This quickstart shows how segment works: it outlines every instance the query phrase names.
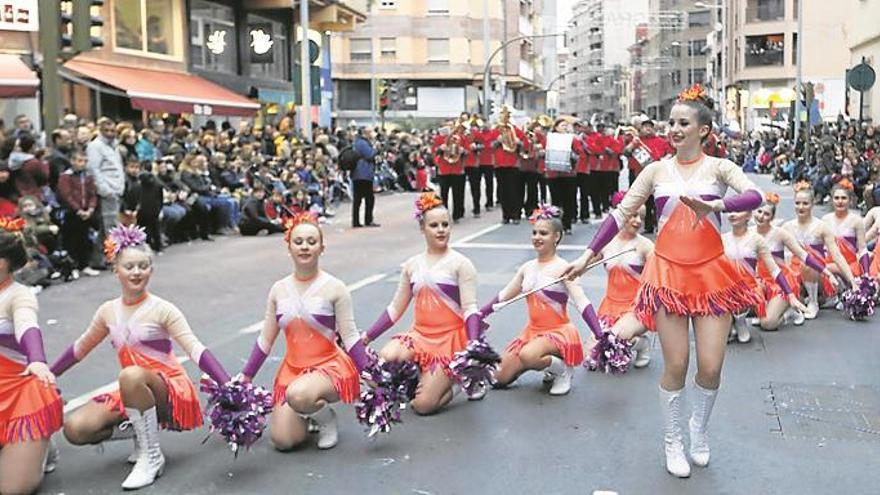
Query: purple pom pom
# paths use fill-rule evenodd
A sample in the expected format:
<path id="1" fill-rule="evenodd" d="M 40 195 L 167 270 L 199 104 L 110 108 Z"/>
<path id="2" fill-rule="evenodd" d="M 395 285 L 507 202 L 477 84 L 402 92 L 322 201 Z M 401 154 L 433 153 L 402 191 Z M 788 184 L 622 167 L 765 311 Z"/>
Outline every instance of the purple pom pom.
<path id="1" fill-rule="evenodd" d="M 394 423 L 401 423 L 401 412 L 414 397 L 419 380 L 420 371 L 418 365 L 412 361 L 390 362 L 379 359 L 375 361 L 362 372 L 362 378 L 369 384 L 361 391 L 359 403 L 355 407 L 356 415 L 360 423 L 367 427 L 368 436 L 371 437 L 380 432 L 388 433 Z"/>
<path id="2" fill-rule="evenodd" d="M 857 278 L 853 287 L 845 291 L 842 295 L 842 303 L 845 314 L 852 320 L 864 320 L 873 315 L 875 311 L 878 295 L 880 295 L 880 285 L 877 280 L 872 277 L 863 275 Z"/>
<path id="3" fill-rule="evenodd" d="M 448 366 L 465 392 L 469 395 L 476 393 L 482 388 L 496 383 L 495 374 L 501 359 L 497 352 L 483 339 L 476 339 L 468 342 L 465 349 L 456 353 Z"/>
<path id="4" fill-rule="evenodd" d="M 632 343 L 626 340 L 621 340 L 614 334 L 607 330 L 597 337 L 597 343 L 591 350 L 589 355 L 583 365 L 591 371 L 601 371 L 605 373 L 622 374 L 627 371 L 632 357 Z"/>
<path id="5" fill-rule="evenodd" d="M 210 422 L 210 431 L 220 433 L 229 445 L 233 453 L 237 456 L 241 447 L 249 448 L 260 438 L 267 424 L 267 418 L 274 406 L 272 393 L 265 388 L 256 386 L 250 382 L 235 378 L 222 385 L 204 376 L 200 384 L 200 390 L 208 395 L 206 412 Z"/>

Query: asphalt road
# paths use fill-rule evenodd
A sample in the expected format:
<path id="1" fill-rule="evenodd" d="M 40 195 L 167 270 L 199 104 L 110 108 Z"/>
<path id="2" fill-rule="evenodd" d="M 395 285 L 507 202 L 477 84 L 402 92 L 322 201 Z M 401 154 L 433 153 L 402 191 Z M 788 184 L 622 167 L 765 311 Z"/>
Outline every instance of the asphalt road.
<path id="1" fill-rule="evenodd" d="M 418 417 L 409 412 L 391 435 L 367 440 L 350 406 L 336 406 L 340 417 L 340 445 L 329 451 L 320 451 L 312 444 L 292 453 L 276 453 L 265 439 L 235 460 L 220 439 L 208 436 L 206 428 L 188 433 L 162 433 L 162 447 L 167 459 L 165 475 L 143 493 L 236 494 L 290 493 L 441 494 L 582 494 L 604 489 L 624 494 L 772 494 L 877 493 L 880 480 L 880 337 L 878 321 L 854 324 L 833 311 L 822 311 L 818 320 L 774 333 L 753 332 L 753 342 L 729 347 L 722 386 L 711 423 L 712 465 L 706 469 L 695 468 L 690 480 L 675 479 L 665 472 L 657 394 L 662 358 L 655 342 L 651 366 L 617 377 L 577 370 L 570 395 L 551 398 L 542 387 L 540 373 L 526 374 L 510 390 L 494 391 L 476 404 L 459 398 L 437 416 Z M 180 306 L 199 336 L 232 373 L 240 370 L 251 349 L 270 285 L 291 271 L 281 236 L 253 238 L 223 237 L 216 242 L 174 246 L 159 258 L 150 290 Z M 396 287 L 400 263 L 423 247 L 410 211 L 414 195 L 380 196 L 376 206 L 381 229 L 348 230 L 347 209 L 325 231 L 328 246 L 321 267 L 353 286 L 357 324 L 366 328 L 383 311 Z M 498 210 L 455 226 L 453 239 L 479 270 L 479 300 L 486 301 L 508 281 L 518 265 L 532 257 L 528 224 L 500 226 Z M 39 297 L 48 355 L 53 359 L 80 334 L 101 302 L 119 295 L 118 285 L 110 273 L 45 290 Z M 109 443 L 103 448 L 71 446 L 58 436 L 62 459 L 56 472 L 46 477 L 43 493 L 117 493 L 130 468 L 125 461 L 131 442 Z M 73 406 L 116 379 L 119 367 L 108 341 L 59 380 L 65 397 Z M 489 339 L 500 350 L 523 328 L 526 308 L 522 305 L 494 314 Z M 597 227 L 577 225 L 574 235 L 564 241 L 563 257 L 573 258 Z M 604 271 L 596 270 L 582 280 L 588 296 L 598 305 L 604 286 Z M 280 341 L 256 381 L 270 385 L 284 346 Z M 790 190 L 775 188 L 783 197 L 780 216 L 792 216 Z M 410 324 L 411 313 L 376 344 L 377 348 Z M 187 363 L 192 378 L 198 378 L 198 369 Z"/>

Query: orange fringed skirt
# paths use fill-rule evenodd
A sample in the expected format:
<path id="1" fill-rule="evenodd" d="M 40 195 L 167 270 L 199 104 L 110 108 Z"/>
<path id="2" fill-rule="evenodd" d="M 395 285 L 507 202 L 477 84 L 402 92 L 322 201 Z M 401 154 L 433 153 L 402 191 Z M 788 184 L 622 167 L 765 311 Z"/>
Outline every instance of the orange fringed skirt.
<path id="1" fill-rule="evenodd" d="M 802 273 L 805 268 L 809 268 L 798 257 L 792 257 L 790 264 L 792 270 L 797 276 L 798 287 L 802 287 L 804 283 Z M 820 274 L 821 287 L 823 296 L 826 297 L 832 296 L 836 292 L 829 278 L 825 274 Z M 818 259 L 822 260 L 824 257 L 815 249 L 810 246 L 803 246 L 807 251 Z"/>
<path id="2" fill-rule="evenodd" d="M 45 385 L 34 376 L 20 376 L 27 366 L 0 355 L 0 436 L 0 446 L 12 443 L 47 439 L 62 427 L 63 422 L 62 401 L 55 387 Z"/>
<path id="3" fill-rule="evenodd" d="M 862 274 L 862 270 L 858 260 L 858 254 L 853 250 L 851 245 L 842 238 L 837 237 L 836 240 L 837 245 L 843 257 L 849 266 L 854 277 L 858 277 Z M 829 253 L 824 260 L 826 264 L 834 263 L 833 259 Z"/>
<path id="4" fill-rule="evenodd" d="M 184 369 L 170 353 L 173 365 L 164 363 L 132 349 L 126 346 L 119 349 L 118 354 L 119 362 L 123 369 L 132 366 L 139 366 L 159 375 L 166 385 L 171 422 L 163 423 L 163 427 L 167 429 L 182 431 L 190 430 L 202 426 L 203 422 L 202 410 L 195 387 Z M 117 389 L 116 391 L 94 397 L 93 401 L 104 404 L 107 409 L 125 415 L 125 410 L 120 393 Z"/>
<path id="5" fill-rule="evenodd" d="M 612 327 L 623 314 L 633 311 L 640 283 L 639 279 L 635 277 L 623 268 L 617 267 L 613 267 L 609 270 L 605 296 L 601 302 L 597 313 L 601 322 L 608 327 Z"/>
<path id="6" fill-rule="evenodd" d="M 445 303 L 431 289 L 423 288 L 418 293 L 415 299 L 414 321 L 413 328 L 408 332 L 392 337 L 414 352 L 414 358 L 423 373 L 430 373 L 441 368 L 447 376 L 452 377 L 449 365 L 455 353 L 465 349 L 467 342 L 467 335 L 463 318 Z"/>
<path id="7" fill-rule="evenodd" d="M 273 390 L 273 396 L 275 404 L 286 402 L 286 391 L 289 385 L 302 376 L 315 372 L 323 374 L 330 379 L 342 402 L 351 403 L 356 401 L 360 392 L 359 374 L 352 360 L 335 342 L 330 341 L 300 318 L 295 318 L 285 329 L 287 351 L 283 362 L 276 375 Z"/>
<path id="8" fill-rule="evenodd" d="M 880 278 L 880 240 L 878 240 L 876 244 L 874 249 L 872 262 L 871 261 L 869 272 L 872 277 L 876 278 Z"/>
<path id="9" fill-rule="evenodd" d="M 580 335 L 576 327 L 570 321 L 566 313 L 561 315 L 537 295 L 529 295 L 527 299 L 529 322 L 521 334 L 508 345 L 506 352 L 517 356 L 525 345 L 537 338 L 545 338 L 551 341 L 556 347 L 560 355 L 567 366 L 577 366 L 583 362 L 584 357 L 583 346 Z"/>
<path id="10" fill-rule="evenodd" d="M 654 255 L 647 259 L 636 301 L 635 315 L 647 329 L 656 330 L 654 316 L 662 306 L 670 314 L 686 316 L 720 315 L 739 312 L 755 306 L 760 302 L 759 296 L 741 277 L 735 264 L 725 256 L 721 237 L 708 219 L 703 219 L 694 228 L 695 214 L 686 206 L 679 203 L 659 233 L 655 247 Z"/>
<path id="11" fill-rule="evenodd" d="M 766 303 L 777 297 L 787 297 L 770 272 L 766 269 L 762 263 L 759 263 L 758 274 L 763 290 L 764 301 L 761 303 L 764 308 L 760 310 L 766 316 Z M 799 278 L 791 267 L 785 264 L 776 263 L 791 288 L 794 294 L 798 295 L 800 292 Z"/>

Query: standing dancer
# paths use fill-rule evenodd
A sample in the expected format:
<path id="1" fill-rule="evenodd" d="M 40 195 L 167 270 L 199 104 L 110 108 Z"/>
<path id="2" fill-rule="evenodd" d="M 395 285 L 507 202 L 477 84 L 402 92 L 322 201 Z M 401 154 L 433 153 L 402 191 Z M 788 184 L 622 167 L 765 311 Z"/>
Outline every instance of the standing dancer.
<path id="1" fill-rule="evenodd" d="M 0 493 L 35 493 L 40 486 L 44 472 L 53 470 L 46 464 L 50 449 L 50 436 L 62 426 L 62 402 L 55 388 L 55 377 L 46 364 L 42 337 L 38 322 L 38 305 L 35 297 L 28 287 L 15 282 L 12 274 L 27 263 L 27 255 L 20 234 L 24 221 L 13 221 L 3 218 L 0 235 L 0 342 L 0 436 Z"/>
<path id="2" fill-rule="evenodd" d="M 622 340 L 637 339 L 633 346 L 634 353 L 633 366 L 639 368 L 647 366 L 651 360 L 649 339 L 641 336 L 649 330 L 634 314 L 634 308 L 642 274 L 646 260 L 654 248 L 653 242 L 638 233 L 646 216 L 646 210 L 643 205 L 632 215 L 627 218 L 620 231 L 589 263 L 600 260 L 610 254 L 636 248 L 634 252 L 609 260 L 604 264 L 608 275 L 605 294 L 599 306 L 598 313 L 600 321 Z M 612 200 L 612 206 L 617 207 L 626 193 L 618 192 Z"/>
<path id="3" fill-rule="evenodd" d="M 768 301 L 767 294 L 769 290 L 767 280 L 760 275 L 759 267 L 770 274 L 769 284 L 778 286 L 790 306 L 803 310 L 807 309 L 798 300 L 785 274 L 776 263 L 768 248 L 764 237 L 749 228 L 750 211 L 728 213 L 728 217 L 732 230 L 721 235 L 727 257 L 737 263 L 737 267 L 743 279 L 759 298 L 759 302 L 753 309 L 762 323 L 766 321 Z M 731 337 L 735 336 L 739 343 L 748 343 L 751 338 L 749 325 L 746 321 L 746 313 L 735 314 Z M 782 316 L 782 310 L 775 316 L 777 320 Z"/>
<path id="4" fill-rule="evenodd" d="M 843 179 L 832 187 L 831 192 L 833 211 L 823 216 L 822 221 L 829 225 L 834 233 L 838 248 L 849 266 L 852 273 L 855 277 L 868 273 L 870 268 L 870 255 L 867 249 L 865 222 L 861 215 L 850 210 L 850 206 L 852 198 L 853 184 L 847 179 Z M 830 263 L 834 260 L 825 258 L 826 263 Z M 834 266 L 832 272 L 839 273 Z"/>
<path id="5" fill-rule="evenodd" d="M 449 248 L 450 232 L 449 211 L 433 193 L 424 193 L 416 201 L 416 218 L 426 242 L 426 251 L 410 258 L 404 264 L 397 290 L 390 304 L 367 332 L 366 342 L 374 341 L 399 320 L 411 302 L 415 298 L 414 323 L 410 331 L 395 336 L 380 352 L 380 357 L 388 361 L 416 360 L 422 372 L 417 393 L 411 404 L 416 413 L 424 415 L 435 413 L 450 402 L 457 391 L 449 366 L 454 354 L 464 349 L 468 341 L 480 338 L 482 318 L 476 304 L 476 271 L 469 259 Z M 486 394 L 484 389 L 469 399 L 480 399 Z"/>
<path id="6" fill-rule="evenodd" d="M 580 364 L 584 358 L 583 347 L 578 329 L 569 321 L 566 306 L 570 297 L 582 317 L 595 333 L 601 333 L 602 329 L 593 306 L 576 281 L 563 281 L 527 296 L 528 322 L 522 333 L 509 344 L 496 375 L 499 387 L 505 387 L 512 383 L 524 372 L 530 370 L 545 370 L 545 382 L 552 382 L 549 395 L 565 395 L 571 390 L 572 368 Z M 484 318 L 493 312 L 492 305 L 515 297 L 524 291 L 529 291 L 558 279 L 568 264 L 557 255 L 557 247 L 563 237 L 563 228 L 560 218 L 561 211 L 554 206 L 543 205 L 528 218 L 532 225 L 532 244 L 538 257 L 522 265 L 513 278 L 481 312 Z"/>
<path id="7" fill-rule="evenodd" d="M 153 273 L 153 254 L 146 242 L 146 235 L 140 227 L 119 226 L 111 230 L 105 243 L 105 253 L 113 266 L 122 288 L 122 296 L 106 302 L 99 307 L 89 327 L 53 364 L 51 369 L 58 376 L 80 361 L 109 335 L 122 368 L 118 376 L 119 391 L 93 397 L 91 402 L 71 413 L 64 422 L 64 436 L 74 445 L 98 444 L 110 438 L 127 418 L 135 432 L 135 452 L 128 460 L 135 463 L 132 471 L 122 484 L 122 489 L 137 489 L 150 485 L 163 473 L 165 460 L 159 445 L 159 426 L 174 430 L 190 430 L 203 425 L 202 413 L 195 387 L 173 352 L 172 341 L 177 343 L 200 368 L 220 385 L 229 382 L 230 376 L 209 350 L 197 339 L 181 311 L 169 302 L 146 291 Z"/>
<path id="8" fill-rule="evenodd" d="M 659 391 L 664 421 L 666 468 L 672 474 L 682 478 L 690 475 L 690 465 L 685 454 L 680 422 L 689 351 L 688 323 L 693 321 L 697 358 L 697 370 L 693 390 L 693 409 L 689 423 L 691 460 L 700 467 L 708 465 L 710 454 L 707 435 L 707 426 L 720 383 L 721 371 L 732 314 L 757 303 L 756 296 L 740 278 L 733 263 L 724 256 L 719 227 L 719 213 L 725 211 L 748 211 L 760 205 L 762 194 L 737 165 L 727 160 L 704 156 L 700 145 L 711 130 L 713 114 L 709 98 L 699 84 L 683 92 L 670 112 L 670 136 L 676 151 L 676 157 L 651 164 L 640 174 L 616 210 L 605 220 L 585 253 L 568 267 L 566 274 L 573 277 L 581 274 L 591 258 L 611 241 L 621 228 L 626 218 L 634 214 L 651 194 L 655 195 L 660 215 L 660 228 L 653 256 L 649 257 L 644 269 L 635 307 L 635 314 L 646 327 L 655 319 L 664 358 L 664 371 Z M 733 187 L 739 194 L 723 199 L 728 186 Z"/>
<path id="9" fill-rule="evenodd" d="M 764 202 L 753 214 L 756 225 L 756 232 L 763 237 L 769 251 L 795 296 L 800 295 L 801 287 L 797 273 L 785 259 L 785 248 L 791 253 L 792 259 L 796 259 L 820 273 L 827 275 L 835 283 L 837 282 L 822 260 L 804 249 L 798 241 L 789 231 L 773 225 L 779 198 L 774 194 L 768 194 Z M 790 297 L 784 294 L 771 271 L 759 264 L 758 275 L 763 281 L 766 304 L 766 316 L 759 319 L 762 330 L 772 331 L 789 322 L 799 326 L 805 322 L 804 313 L 808 311 L 798 299 L 798 305 L 793 305 Z"/>
<path id="10" fill-rule="evenodd" d="M 854 278 L 849 266 L 839 249 L 833 232 L 827 224 L 812 215 L 814 200 L 813 192 L 808 183 L 800 182 L 795 185 L 795 192 L 794 201 L 797 218 L 784 223 L 782 227 L 794 236 L 807 251 L 818 259 L 825 259 L 828 254 L 836 267 L 827 267 L 832 271 L 837 270 L 851 286 L 854 282 Z M 837 281 L 834 276 L 826 276 L 823 272 L 817 271 L 815 266 L 803 265 L 798 258 L 793 258 L 791 264 L 792 268 L 799 276 L 808 296 L 807 311 L 803 314 L 807 320 L 816 318 L 819 308 L 819 281 L 823 283 L 823 296 L 829 298 L 834 294 Z"/>
<path id="11" fill-rule="evenodd" d="M 288 223 L 285 238 L 288 251 L 294 265 L 294 273 L 276 282 L 270 290 L 262 331 L 242 372 L 246 379 L 253 379 L 266 359 L 279 333 L 284 330 L 287 348 L 283 362 L 275 377 L 274 394 L 275 407 L 270 420 L 270 437 L 276 449 L 283 451 L 292 449 L 307 439 L 307 419 L 313 420 L 319 429 L 318 448 L 330 449 L 338 443 L 337 415 L 329 405 L 340 400 L 352 404 L 359 395 L 359 373 L 368 363 L 365 347 L 356 329 L 350 294 L 343 282 L 319 269 L 320 257 L 324 251 L 323 234 L 312 214 L 299 214 Z M 345 351 L 337 343 L 339 337 L 343 341 Z"/>

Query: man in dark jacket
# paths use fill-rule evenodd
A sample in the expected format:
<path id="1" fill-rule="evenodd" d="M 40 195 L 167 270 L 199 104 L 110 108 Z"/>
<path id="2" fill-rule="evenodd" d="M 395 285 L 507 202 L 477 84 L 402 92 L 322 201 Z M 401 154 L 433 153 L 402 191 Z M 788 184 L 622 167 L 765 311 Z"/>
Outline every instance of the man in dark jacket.
<path id="1" fill-rule="evenodd" d="M 88 266 L 93 247 L 89 233 L 90 229 L 100 230 L 99 220 L 94 213 L 98 204 L 98 198 L 94 178 L 86 171 L 87 157 L 83 152 L 75 151 L 71 157 L 71 168 L 62 173 L 58 180 L 58 193 L 59 201 L 64 211 L 64 220 L 61 227 L 62 243 L 64 248 L 76 263 L 76 268 L 87 275 L 95 276 L 100 273 Z"/>
<path id="2" fill-rule="evenodd" d="M 375 132 L 370 127 L 359 130 L 353 144 L 354 150 L 361 156 L 351 174 L 353 186 L 352 227 L 359 228 L 363 226 L 372 227 L 380 226 L 373 221 L 374 197 L 373 185 L 375 170 L 374 158 L 376 154 L 372 144 Z M 363 201 L 365 205 L 364 224 L 360 224 L 360 206 Z"/>
<path id="3" fill-rule="evenodd" d="M 245 202 L 242 209 L 242 214 L 239 223 L 239 229 L 241 234 L 245 236 L 256 236 L 261 230 L 265 230 L 270 234 L 283 232 L 283 228 L 281 218 L 271 219 L 266 215 L 265 194 L 265 190 L 262 184 L 257 183 L 254 188 L 252 195 Z"/>
<path id="4" fill-rule="evenodd" d="M 71 168 L 70 154 L 73 148 L 73 139 L 69 131 L 64 129 L 57 129 L 51 133 L 52 147 L 52 151 L 48 159 L 50 169 L 49 184 L 53 190 L 57 189 L 57 186 L 60 175 Z"/>

